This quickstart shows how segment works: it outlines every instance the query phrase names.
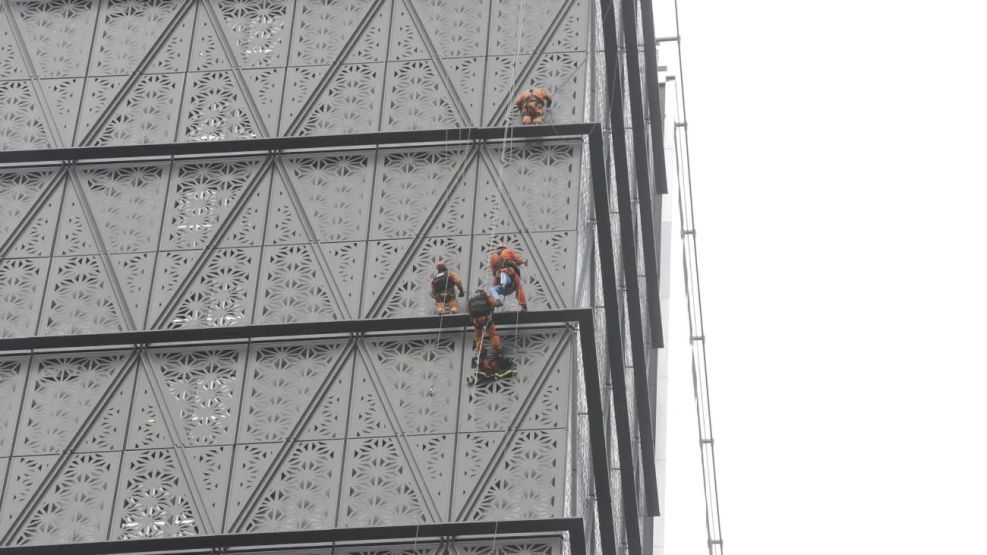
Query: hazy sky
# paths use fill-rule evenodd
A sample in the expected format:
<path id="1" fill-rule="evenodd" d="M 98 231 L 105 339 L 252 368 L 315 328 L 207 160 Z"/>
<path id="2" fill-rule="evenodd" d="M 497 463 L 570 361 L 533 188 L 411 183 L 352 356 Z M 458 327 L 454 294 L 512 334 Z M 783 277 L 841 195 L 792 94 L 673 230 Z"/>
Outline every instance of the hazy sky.
<path id="1" fill-rule="evenodd" d="M 987 527 L 987 261 L 987 5 L 980 1 L 907 1 L 679 0 L 696 211 L 725 550 L 728 555 L 872 553 L 987 553 L 982 533 Z M 706 553 L 694 407 L 688 365 L 670 368 L 666 554 L 695 555 Z M 672 266 L 673 293 L 681 294 L 681 265 L 676 257 Z M 670 348 L 685 353 L 689 347 L 681 334 Z M 674 326 L 687 324 L 680 309 L 672 314 Z"/>

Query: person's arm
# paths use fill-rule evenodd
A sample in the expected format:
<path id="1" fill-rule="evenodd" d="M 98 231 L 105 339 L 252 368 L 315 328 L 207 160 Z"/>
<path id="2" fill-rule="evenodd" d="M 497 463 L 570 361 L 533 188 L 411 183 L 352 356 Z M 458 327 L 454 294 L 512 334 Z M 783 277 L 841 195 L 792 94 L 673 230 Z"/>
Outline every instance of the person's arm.
<path id="1" fill-rule="evenodd" d="M 464 297 L 464 289 L 461 281 L 457 274 L 450 272 L 450 278 L 452 279 L 455 286 L 458 290 L 458 297 Z"/>

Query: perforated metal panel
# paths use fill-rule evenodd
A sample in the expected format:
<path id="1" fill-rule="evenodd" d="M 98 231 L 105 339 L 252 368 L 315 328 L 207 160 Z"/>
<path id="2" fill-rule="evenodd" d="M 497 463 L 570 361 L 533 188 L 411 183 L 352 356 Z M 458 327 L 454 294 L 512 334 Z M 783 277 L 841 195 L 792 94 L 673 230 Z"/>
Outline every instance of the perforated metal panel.
<path id="1" fill-rule="evenodd" d="M 0 149 L 22 149 L 69 145 L 109 145 L 240 139 L 286 135 L 305 135 L 478 126 L 512 121 L 515 91 L 537 83 L 552 90 L 556 102 L 546 121 L 553 123 L 583 121 L 589 17 L 589 0 L 467 0 L 159 0 L 140 2 L 124 0 L 20 0 L 8 2 L 0 14 Z"/>
<path id="2" fill-rule="evenodd" d="M 0 358 L 0 396 L 24 399 L 17 417 L 15 407 L 2 438 L 2 465 L 7 466 L 2 531 L 7 543 L 24 544 L 396 524 L 559 517 L 565 512 L 562 478 L 567 469 L 566 443 L 574 363 L 571 331 L 522 332 L 505 339 L 522 372 L 514 379 L 474 388 L 466 386 L 471 339 L 462 334 L 221 345 Z"/>

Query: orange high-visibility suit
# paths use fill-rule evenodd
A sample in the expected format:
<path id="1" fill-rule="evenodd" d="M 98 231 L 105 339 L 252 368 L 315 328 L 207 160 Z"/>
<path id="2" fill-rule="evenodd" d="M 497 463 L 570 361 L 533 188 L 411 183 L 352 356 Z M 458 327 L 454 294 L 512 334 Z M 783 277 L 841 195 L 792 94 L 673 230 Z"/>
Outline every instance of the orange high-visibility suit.
<path id="1" fill-rule="evenodd" d="M 493 315 L 496 304 L 493 298 L 487 292 L 480 290 L 469 299 L 468 306 L 468 312 L 471 322 L 474 326 L 474 349 L 482 353 L 484 348 L 483 340 L 484 336 L 488 337 L 495 353 L 499 353 L 501 349 L 501 340 L 493 323 Z"/>
<path id="2" fill-rule="evenodd" d="M 537 124 L 542 124 L 545 108 L 552 106 L 552 100 L 551 96 L 547 90 L 543 88 L 530 88 L 523 92 L 517 97 L 516 106 L 522 117 L 522 122 L 524 125 Z"/>
<path id="3" fill-rule="evenodd" d="M 498 247 L 490 256 L 489 262 L 493 277 L 493 284 L 496 286 L 503 286 L 503 280 L 500 274 L 506 274 L 510 279 L 513 288 L 516 293 L 518 302 L 524 310 L 527 310 L 526 296 L 521 281 L 520 266 L 525 264 L 525 261 L 512 249 L 505 247 Z M 510 293 L 502 288 L 501 291 L 505 296 Z"/>
<path id="4" fill-rule="evenodd" d="M 464 289 L 461 280 L 455 272 L 444 270 L 439 270 L 433 277 L 431 282 L 432 294 L 435 301 L 437 314 L 443 314 L 447 311 L 454 314 L 459 312 L 459 304 L 455 294 L 458 289 L 458 297 L 464 296 Z"/>

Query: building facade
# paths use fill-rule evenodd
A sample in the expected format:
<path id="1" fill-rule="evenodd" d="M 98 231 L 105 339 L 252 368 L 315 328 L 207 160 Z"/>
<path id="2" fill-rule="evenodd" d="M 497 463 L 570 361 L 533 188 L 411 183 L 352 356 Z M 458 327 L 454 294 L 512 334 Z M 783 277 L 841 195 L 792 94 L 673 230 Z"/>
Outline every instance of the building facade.
<path id="1" fill-rule="evenodd" d="M 655 465 L 656 399 L 663 347 L 659 280 L 661 199 L 665 177 L 654 50 L 649 0 L 15 0 L 0 4 L 0 408 L 0 549 L 43 547 L 53 553 L 194 552 L 220 548 L 252 553 L 408 552 L 643 553 L 651 549 L 661 475 Z M 471 290 L 491 284 L 487 255 L 500 242 L 521 251 L 528 312 L 511 298 L 495 317 L 518 376 L 470 387 L 473 332 L 465 316 L 436 316 L 427 283 L 437 261 L 446 261 Z M 522 126 L 513 104 L 517 93 L 537 85 L 554 97 L 544 125 Z"/>

